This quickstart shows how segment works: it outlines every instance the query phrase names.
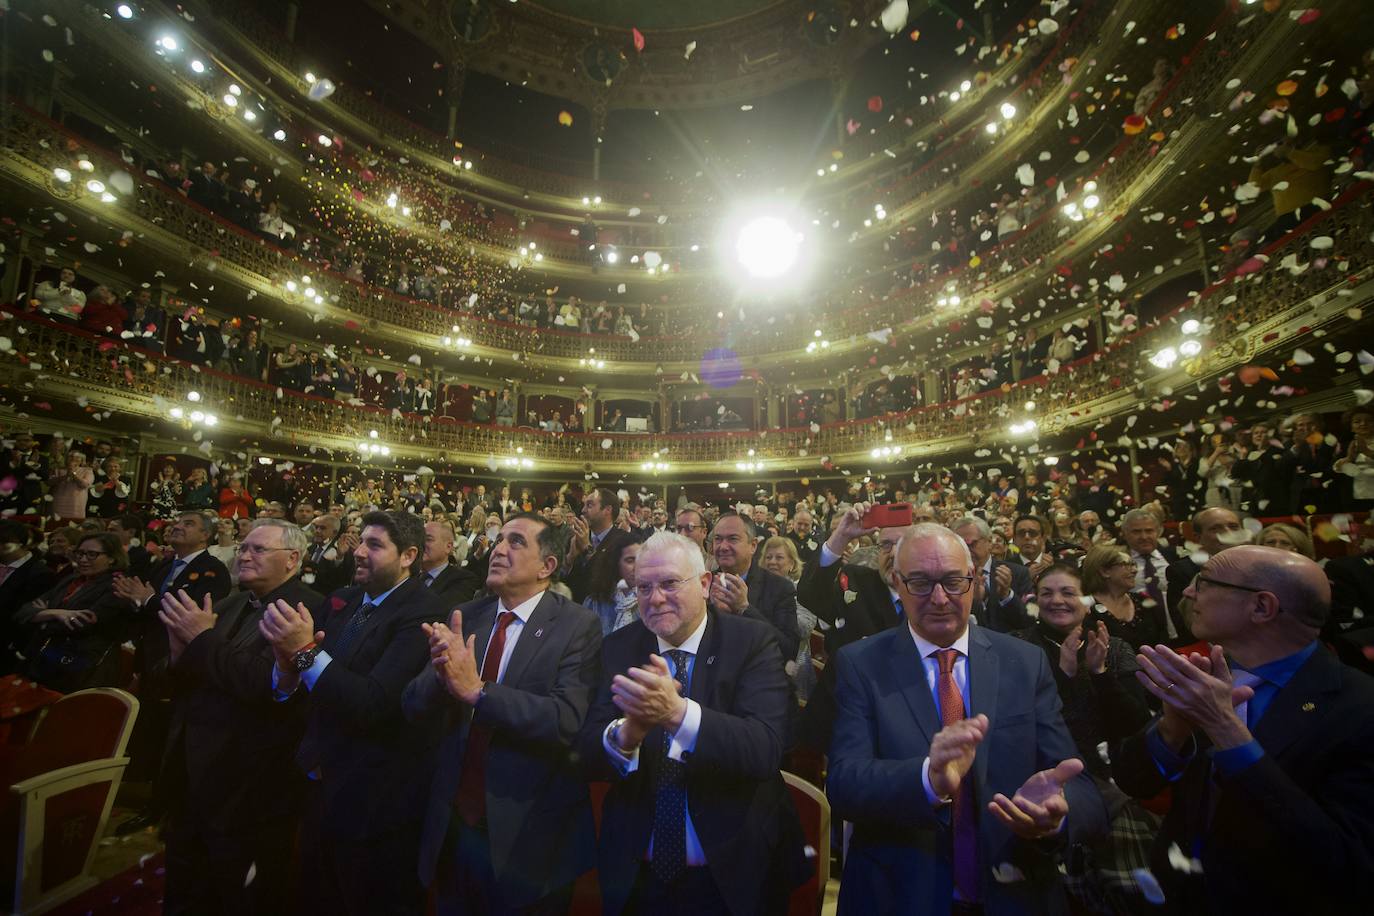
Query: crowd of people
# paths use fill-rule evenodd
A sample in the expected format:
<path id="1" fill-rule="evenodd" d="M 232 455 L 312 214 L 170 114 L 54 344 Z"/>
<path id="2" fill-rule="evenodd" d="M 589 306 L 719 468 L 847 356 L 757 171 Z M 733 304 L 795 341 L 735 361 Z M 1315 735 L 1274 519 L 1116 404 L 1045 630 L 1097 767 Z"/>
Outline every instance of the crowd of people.
<path id="1" fill-rule="evenodd" d="M 714 912 L 778 912 L 810 869 L 779 767 L 824 782 L 836 814 L 854 829 L 842 866 L 841 912 L 872 913 L 895 893 L 991 906 L 1014 890 L 997 874 L 1005 860 L 1024 872 L 1022 891 L 1108 914 L 1228 899 L 1255 831 L 1324 876 L 1319 890 L 1334 912 L 1351 912 L 1374 835 L 1364 803 L 1331 813 L 1368 761 L 1365 712 L 1296 756 L 1260 721 L 1341 683 L 1329 709 L 1366 710 L 1374 683 L 1344 663 L 1368 670 L 1374 529 L 1350 515 L 1310 523 L 1297 516 L 1264 525 L 1238 506 L 1199 499 L 1171 520 L 1172 492 L 1141 507 L 1102 481 L 1076 490 L 1031 472 L 856 485 L 838 491 L 761 493 L 757 503 L 716 505 L 606 489 L 465 488 L 443 497 L 416 478 L 390 489 L 363 475 L 333 502 L 239 499 L 248 514 L 227 513 L 204 474 L 160 470 L 147 507 L 125 502 L 104 519 L 69 513 L 67 485 L 118 492 L 122 462 L 107 442 L 94 444 L 103 484 L 78 450 L 20 435 L 6 453 L 6 480 L 32 485 L 49 458 L 53 525 L 28 524 L 10 508 L 0 526 L 5 661 L 9 668 L 63 693 L 95 685 L 128 686 L 127 650 L 148 717 L 132 753 L 158 791 L 133 823 L 162 823 L 167 847 L 167 912 L 244 912 L 295 892 L 303 875 L 341 912 L 418 912 L 427 885 L 441 906 L 566 907 L 574 877 L 597 865 L 603 900 L 648 912 L 687 887 Z M 1225 778 L 1216 823 L 1202 829 L 1193 775 L 1209 742 Z M 905 691 L 914 638 L 930 691 L 895 704 L 879 698 Z M 591 833 L 587 780 L 610 780 L 599 841 Z M 1360 464 L 1372 411 L 1330 461 Z M 1350 492 L 1331 486 L 1333 509 L 1350 512 Z M 1170 865 L 1170 844 L 1203 867 Z M 1171 807 L 1155 798 L 1178 773 Z M 1211 705 L 1222 687 L 1242 705 Z M 1312 418 L 1290 424 L 1301 446 Z"/>

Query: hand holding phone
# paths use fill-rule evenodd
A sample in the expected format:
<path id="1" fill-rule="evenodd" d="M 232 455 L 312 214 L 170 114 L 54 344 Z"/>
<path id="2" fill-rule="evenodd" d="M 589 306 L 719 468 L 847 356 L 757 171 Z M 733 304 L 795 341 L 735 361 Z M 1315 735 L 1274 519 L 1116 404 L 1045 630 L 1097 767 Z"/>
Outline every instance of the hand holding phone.
<path id="1" fill-rule="evenodd" d="M 904 527 L 912 524 L 912 507 L 910 503 L 894 503 L 896 504 L 876 505 L 870 507 L 863 517 L 863 528 L 870 529 L 896 527 Z"/>

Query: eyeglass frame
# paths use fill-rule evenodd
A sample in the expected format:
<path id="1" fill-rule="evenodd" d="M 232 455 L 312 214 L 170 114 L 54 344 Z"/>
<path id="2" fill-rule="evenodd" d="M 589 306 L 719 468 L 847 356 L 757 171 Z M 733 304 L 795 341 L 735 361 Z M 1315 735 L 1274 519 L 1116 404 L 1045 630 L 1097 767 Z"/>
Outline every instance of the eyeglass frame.
<path id="1" fill-rule="evenodd" d="M 1191 584 L 1196 592 L 1198 582 L 1249 592 L 1255 594 L 1266 593 L 1273 594 L 1272 589 L 1262 588 L 1258 588 L 1214 579 L 1204 575 L 1200 572 L 1193 577 Z"/>
<path id="2" fill-rule="evenodd" d="M 76 549 L 69 553 L 75 559 L 80 559 L 93 560 L 102 557 L 110 557 L 109 553 L 105 551 L 95 551 Z"/>
<path id="3" fill-rule="evenodd" d="M 652 599 L 655 590 L 660 591 L 666 598 L 677 594 L 686 583 L 693 581 L 698 577 L 692 576 L 687 576 L 664 580 L 646 585 L 636 583 L 633 590 L 638 601 L 646 602 Z"/>
<path id="4" fill-rule="evenodd" d="M 898 580 L 909 593 L 916 597 L 928 597 L 933 594 L 935 586 L 939 585 L 946 595 L 952 597 L 962 596 L 972 590 L 974 581 L 978 577 L 970 576 L 948 576 L 937 579 L 929 579 L 923 576 L 914 576 L 905 578 L 898 577 Z M 960 590 L 952 591 L 945 586 L 945 581 L 954 580 L 965 582 L 965 587 Z M 929 582 L 930 588 L 922 592 L 915 589 L 910 583 L 914 580 L 921 580 Z"/>
<path id="5" fill-rule="evenodd" d="M 266 547 L 254 544 L 241 543 L 235 547 L 235 556 L 242 556 L 249 553 L 256 557 L 261 556 L 267 552 L 278 551 L 288 551 L 294 549 L 283 547 Z"/>

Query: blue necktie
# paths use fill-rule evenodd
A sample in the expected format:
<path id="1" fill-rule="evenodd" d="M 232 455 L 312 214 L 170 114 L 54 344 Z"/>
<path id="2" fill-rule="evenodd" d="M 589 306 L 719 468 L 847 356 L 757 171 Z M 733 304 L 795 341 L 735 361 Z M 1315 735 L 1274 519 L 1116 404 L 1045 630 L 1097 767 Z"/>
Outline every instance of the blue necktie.
<path id="1" fill-rule="evenodd" d="M 170 572 L 164 580 L 159 593 L 165 594 L 169 590 L 181 571 L 188 563 L 183 559 L 177 558 L 174 562 Z"/>
<path id="2" fill-rule="evenodd" d="M 350 618 L 333 650 L 333 654 L 341 656 L 357 635 L 376 606 L 370 599 L 365 599 Z"/>
<path id="3" fill-rule="evenodd" d="M 670 884 L 682 875 L 686 867 L 686 801 L 685 766 L 683 762 L 667 757 L 672 738 L 663 730 L 655 752 L 657 764 L 654 771 L 655 799 L 653 830 L 653 856 L 650 865 L 652 873 L 665 884 Z M 687 694 L 687 663 L 690 656 L 686 651 L 674 649 L 665 653 L 674 668 L 674 676 L 683 689 L 683 696 Z"/>

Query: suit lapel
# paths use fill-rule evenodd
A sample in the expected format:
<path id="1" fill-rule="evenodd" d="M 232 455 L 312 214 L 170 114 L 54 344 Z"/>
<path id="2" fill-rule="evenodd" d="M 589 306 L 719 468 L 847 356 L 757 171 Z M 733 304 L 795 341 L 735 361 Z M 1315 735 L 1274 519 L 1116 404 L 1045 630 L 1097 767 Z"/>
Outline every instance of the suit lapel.
<path id="1" fill-rule="evenodd" d="M 895 639 L 898 651 L 891 653 L 885 653 L 902 694 L 925 738 L 928 745 L 941 727 L 940 718 L 926 676 L 923 661 L 915 644 L 908 632 L 896 632 L 875 637 L 882 639 Z"/>
<path id="2" fill-rule="evenodd" d="M 1267 753 L 1276 759 L 1293 742 L 1303 737 L 1324 718 L 1319 714 L 1324 712 L 1328 695 L 1340 690 L 1340 674 L 1339 663 L 1328 655 L 1325 648 L 1320 646 L 1286 685 L 1278 691 L 1254 729 L 1254 736 Z"/>
<path id="3" fill-rule="evenodd" d="M 996 712 L 1000 678 L 1000 664 L 996 653 L 992 651 L 990 642 L 985 634 L 974 624 L 969 629 L 969 655 L 967 672 L 970 702 L 970 716 L 984 713 L 988 716 L 990 727 L 996 727 Z M 978 784 L 986 784 L 989 754 L 977 754 L 975 758 L 974 766 Z"/>
<path id="4" fill-rule="evenodd" d="M 557 600 L 553 594 L 546 590 L 520 632 L 505 673 L 500 682 L 506 684 L 515 684 L 533 656 L 543 644 L 546 637 L 558 619 Z"/>
<path id="5" fill-rule="evenodd" d="M 714 613 L 708 612 L 707 624 L 692 667 L 688 696 L 703 706 L 709 706 L 714 694 L 717 672 L 717 658 L 719 651 L 719 632 Z M 651 651 L 657 647 L 655 642 Z"/>

